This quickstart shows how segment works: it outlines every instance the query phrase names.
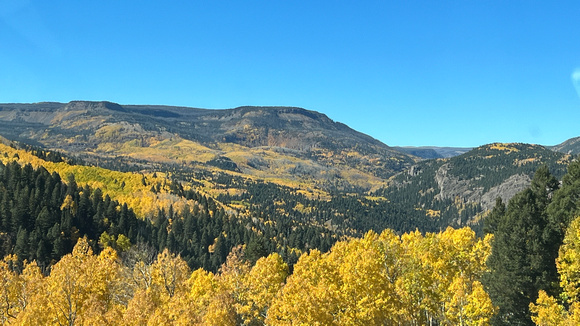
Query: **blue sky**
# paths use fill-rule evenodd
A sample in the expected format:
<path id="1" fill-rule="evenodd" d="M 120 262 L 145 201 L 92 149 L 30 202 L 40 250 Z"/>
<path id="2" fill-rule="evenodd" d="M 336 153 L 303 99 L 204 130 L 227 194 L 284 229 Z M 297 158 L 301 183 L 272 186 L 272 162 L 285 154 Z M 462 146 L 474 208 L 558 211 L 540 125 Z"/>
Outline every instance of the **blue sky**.
<path id="1" fill-rule="evenodd" d="M 476 146 L 496 141 L 535 143 L 553 145 L 580 134 L 580 1 L 215 1 L 46 1 L 0 0 L 0 102 L 25 102 L 85 100 L 106 100 L 123 104 L 161 104 L 209 108 L 230 108 L 246 105 L 269 105 L 296 106 L 318 111 L 391 145 Z"/>

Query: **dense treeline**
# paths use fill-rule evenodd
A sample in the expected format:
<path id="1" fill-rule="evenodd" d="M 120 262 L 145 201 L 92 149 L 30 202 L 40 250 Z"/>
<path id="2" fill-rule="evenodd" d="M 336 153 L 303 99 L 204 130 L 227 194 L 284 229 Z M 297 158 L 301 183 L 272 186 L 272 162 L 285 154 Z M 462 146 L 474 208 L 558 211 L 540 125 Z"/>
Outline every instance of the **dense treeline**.
<path id="1" fill-rule="evenodd" d="M 486 191 L 492 187 L 497 185 L 509 177 L 515 174 L 525 174 L 533 177 L 536 170 L 543 165 L 549 165 L 552 169 L 552 173 L 555 177 L 560 178 L 566 173 L 566 166 L 570 161 L 571 157 L 561 153 L 552 151 L 539 145 L 535 145 L 519 143 L 509 144 L 495 143 L 474 149 L 452 160 L 453 161 L 450 172 L 464 180 L 473 180 L 474 185 L 481 187 Z"/>
<path id="2" fill-rule="evenodd" d="M 298 257 L 291 253 L 293 249 L 304 250 L 315 248 L 326 252 L 338 238 L 346 234 L 344 228 L 334 229 L 323 223 L 329 219 L 331 211 L 323 208 L 324 201 L 310 200 L 295 190 L 282 186 L 261 181 L 256 181 L 223 173 L 216 173 L 212 175 L 195 176 L 211 180 L 215 189 L 233 189 L 240 190 L 238 195 L 223 193 L 217 196 L 217 201 L 226 205 L 235 206 L 239 216 L 244 216 L 248 219 L 247 223 L 260 234 L 260 238 L 270 243 L 268 252 L 278 251 L 283 256 L 295 261 Z M 185 180 L 187 184 L 195 181 L 189 174 L 180 170 L 173 170 L 172 174 L 176 180 Z M 172 192 L 187 199 L 193 191 L 173 188 Z M 322 216 L 314 215 L 311 210 L 302 210 L 297 207 L 307 208 L 304 204 L 316 209 Z"/>
<path id="3" fill-rule="evenodd" d="M 0 162 L 0 255 L 16 254 L 20 260 L 34 260 L 44 269 L 70 252 L 79 237 L 87 236 L 94 250 L 98 249 L 98 240 L 115 243 L 122 247 L 122 242 L 143 243 L 159 251 L 168 248 L 174 252 L 180 252 L 190 265 L 196 268 L 201 267 L 215 271 L 224 261 L 229 251 L 236 245 L 250 242 L 252 233 L 239 221 L 231 218 L 211 199 L 195 193 L 189 195 L 199 204 L 177 216 L 170 205 L 169 210 L 159 209 L 151 221 L 138 218 L 128 206 L 113 200 L 107 195 L 103 196 L 101 190 L 78 186 L 72 174 L 68 176 L 65 183 L 55 171 L 51 174 L 44 168 L 33 169 L 30 164 L 22 166 L 15 162 L 5 165 Z M 263 248 L 263 256 L 268 252 L 267 248 Z"/>
<path id="4" fill-rule="evenodd" d="M 436 171 L 444 164 L 444 161 L 436 160 L 423 161 L 407 173 L 402 173 L 396 176 L 392 185 L 386 188 L 377 190 L 373 195 L 385 197 L 390 201 L 401 207 L 401 211 L 405 212 L 404 216 L 416 223 L 410 223 L 409 227 L 414 227 L 427 231 L 436 231 L 444 228 L 449 225 L 456 226 L 460 226 L 465 225 L 473 219 L 482 209 L 480 205 L 475 203 L 468 203 L 458 198 L 451 199 L 441 198 L 439 186 L 435 178 Z M 430 216 L 426 212 L 433 212 Z"/>
<path id="5" fill-rule="evenodd" d="M 224 188 L 243 190 L 237 194 L 221 193 L 217 198 L 220 202 L 228 204 L 244 203 L 249 214 L 274 224 L 277 232 L 288 239 L 297 236 L 287 231 L 297 227 L 306 231 L 311 235 L 301 239 L 296 239 L 298 243 L 290 242 L 291 247 L 302 248 L 301 243 L 311 243 L 310 248 L 318 248 L 324 251 L 328 249 L 335 240 L 331 235 L 361 235 L 370 230 L 380 231 L 387 228 L 403 232 L 408 232 L 417 229 L 427 232 L 434 232 L 443 229 L 459 216 L 465 222 L 468 216 L 473 216 L 475 210 L 480 208 L 476 205 L 465 205 L 461 211 L 449 201 L 438 202 L 434 208 L 440 209 L 443 213 L 443 217 L 430 218 L 426 216 L 425 210 L 418 210 L 412 205 L 403 201 L 399 202 L 396 194 L 388 200 L 380 197 L 367 197 L 362 194 L 350 193 L 334 193 L 324 199 L 308 197 L 300 193 L 300 189 L 295 189 L 265 182 L 233 177 L 225 174 L 219 174 L 210 179 Z M 322 233 L 325 238 L 315 238 L 317 233 Z"/>
<path id="6" fill-rule="evenodd" d="M 563 307 L 576 307 L 579 303 L 575 293 L 579 283 L 578 270 L 572 271 L 569 267 L 577 263 L 579 252 L 575 242 L 578 232 L 578 221 L 569 228 L 570 224 L 580 212 L 579 196 L 580 192 L 580 162 L 576 161 L 569 165 L 568 172 L 563 178 L 561 187 L 556 178 L 552 176 L 546 166 L 539 168 L 536 172 L 529 188 L 519 193 L 510 200 L 507 206 L 499 199 L 485 223 L 485 231 L 494 234 L 491 254 L 487 262 L 490 271 L 483 278 L 485 287 L 498 311 L 493 320 L 494 325 L 531 325 L 535 322 L 541 325 L 561 325 L 569 317 Z M 560 302 L 553 298 L 560 298 Z M 538 306 L 533 304 L 538 301 Z"/>
<path id="7" fill-rule="evenodd" d="M 253 265 L 248 262 L 240 247 L 234 249 L 217 274 L 199 268 L 192 271 L 181 257 L 166 250 L 153 257 L 140 247 L 134 247 L 120 254 L 108 246 L 96 256 L 86 238 L 80 238 L 73 250 L 54 265 L 49 276 L 43 276 L 35 263 L 25 263 L 21 271 L 14 265 L 14 256 L 7 256 L 0 264 L 0 319 L 3 324 L 30 325 L 286 325 L 424 325 L 428 324 L 451 325 L 486 325 L 495 310 L 478 280 L 485 269 L 485 260 L 490 251 L 489 238 L 480 239 L 468 228 L 456 230 L 450 228 L 439 234 L 410 233 L 399 236 L 388 229 L 380 234 L 369 232 L 364 237 L 336 243 L 327 254 L 314 249 L 301 256 L 292 274 L 288 276 L 288 266 L 277 253 L 261 258 Z"/>
<path id="8" fill-rule="evenodd" d="M 214 272 L 222 265 L 231 249 L 239 244 L 247 244 L 247 254 L 255 260 L 276 251 L 292 266 L 302 251 L 311 248 L 327 251 L 337 239 L 336 234 L 324 226 L 307 223 L 308 219 L 276 214 L 277 209 L 257 206 L 252 209 L 252 213 L 247 216 L 226 212 L 227 208 L 210 198 L 190 189 L 185 190 L 178 180 L 162 185 L 158 183 L 150 187 L 155 194 L 164 188 L 188 204 L 180 206 L 180 211 L 175 210 L 170 201 L 167 207 L 157 207 L 147 220 L 138 217 L 128 205 L 112 199 L 98 188 L 77 185 L 74 174 L 69 174 L 65 182 L 57 172 L 50 173 L 42 167 L 35 169 L 29 164 L 22 166 L 12 159 L 5 165 L 0 162 L 0 209 L 1 255 L 16 253 L 20 259 L 36 260 L 43 269 L 70 251 L 77 238 L 87 235 L 94 250 L 98 250 L 98 243 L 102 236 L 105 242 L 122 242 L 123 237 L 133 244 L 142 242 L 158 251 L 168 248 L 185 259 L 191 268 L 203 268 Z M 270 200 L 270 194 L 277 195 L 270 189 L 277 189 L 272 184 L 256 183 L 256 194 L 264 194 L 256 200 L 263 202 Z M 45 158 L 48 153 L 40 150 L 30 151 Z M 55 154 L 54 159 L 60 161 L 59 157 Z"/>
<path id="9" fill-rule="evenodd" d="M 50 173 L 44 168 L 34 169 L 29 164 L 22 166 L 15 162 L 5 165 L 0 162 L 0 229 L 2 233 L 2 243 L 1 250 L 4 255 L 14 253 L 21 259 L 36 260 L 41 267 L 47 267 L 53 262 L 70 252 L 77 239 L 86 234 L 91 240 L 98 240 L 103 231 L 117 237 L 122 234 L 134 243 L 151 238 L 152 225 L 136 218 L 132 211 L 107 196 L 103 196 L 99 189 L 93 191 L 88 187 L 79 187 L 76 183 L 73 175 L 69 175 L 66 184 L 57 173 Z"/>

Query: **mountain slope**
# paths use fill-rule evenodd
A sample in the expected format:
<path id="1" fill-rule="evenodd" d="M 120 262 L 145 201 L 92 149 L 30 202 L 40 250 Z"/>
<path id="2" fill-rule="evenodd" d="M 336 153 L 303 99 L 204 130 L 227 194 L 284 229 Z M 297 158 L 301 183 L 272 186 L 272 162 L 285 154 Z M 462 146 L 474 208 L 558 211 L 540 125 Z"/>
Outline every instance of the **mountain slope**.
<path id="1" fill-rule="evenodd" d="M 568 154 L 580 154 L 580 137 L 576 137 L 567 140 L 560 144 L 554 146 L 550 146 L 549 148 L 555 151 Z"/>
<path id="2" fill-rule="evenodd" d="M 69 103 L 0 104 L 0 133 L 9 139 L 20 140 L 80 155 L 91 161 L 122 156 L 135 164 L 144 162 L 164 164 L 176 164 L 198 168 L 227 170 L 272 181 L 296 185 L 304 184 L 324 189 L 372 189 L 383 185 L 387 178 L 411 165 L 416 160 L 413 156 L 397 151 L 379 141 L 332 120 L 320 113 L 292 107 L 243 107 L 226 110 L 213 110 L 165 106 L 123 105 L 107 102 L 74 101 Z"/>
<path id="3" fill-rule="evenodd" d="M 498 196 L 505 201 L 528 185 L 535 170 L 545 163 L 558 178 L 562 175 L 571 156 L 551 151 L 542 146 L 523 144 L 489 144 L 452 158 L 425 160 L 400 152 L 370 137 L 331 120 L 323 114 L 298 108 L 282 107 L 244 107 L 226 110 L 212 110 L 164 106 L 122 105 L 106 102 L 77 102 L 66 103 L 0 104 L 0 132 L 10 139 L 19 139 L 78 156 L 89 164 L 111 169 L 144 173 L 163 172 L 174 187 L 174 194 L 182 197 L 186 189 L 216 198 L 232 216 L 251 217 L 259 231 L 271 228 L 277 232 L 304 226 L 319 230 L 329 230 L 337 236 L 387 228 L 403 231 L 415 230 L 435 231 L 450 225 L 470 223 L 492 206 Z M 299 248 L 311 247 L 313 243 L 300 243 Z"/>
<path id="4" fill-rule="evenodd" d="M 561 178 L 565 172 L 573 156 L 551 151 L 543 146 L 517 143 L 511 144 L 494 143 L 476 148 L 462 155 L 448 159 L 426 160 L 418 163 L 408 170 L 393 177 L 389 186 L 376 192 L 376 196 L 383 196 L 392 202 L 396 202 L 406 207 L 412 207 L 427 216 L 440 219 L 442 225 L 472 222 L 477 215 L 492 208 L 498 196 L 506 203 L 513 195 L 529 186 L 534 173 L 544 163 L 557 178 Z"/>

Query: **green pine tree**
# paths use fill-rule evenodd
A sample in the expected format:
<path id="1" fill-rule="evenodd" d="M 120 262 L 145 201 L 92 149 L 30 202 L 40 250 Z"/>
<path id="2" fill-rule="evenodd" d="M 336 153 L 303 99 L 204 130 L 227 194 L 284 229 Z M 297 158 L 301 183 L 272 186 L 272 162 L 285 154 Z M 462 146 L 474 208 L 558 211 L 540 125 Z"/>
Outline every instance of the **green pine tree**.
<path id="1" fill-rule="evenodd" d="M 552 245 L 554 238 L 553 228 L 545 211 L 550 199 L 558 184 L 550 174 L 547 168 L 541 167 L 535 174 L 530 187 L 517 194 L 509 201 L 507 209 L 504 214 L 501 201 L 496 202 L 496 207 L 491 214 L 491 219 L 487 226 L 488 231 L 493 231 L 494 235 L 491 254 L 487 262 L 490 272 L 483 277 L 486 289 L 495 305 L 500 308 L 493 322 L 496 325 L 532 325 L 529 309 L 529 304 L 535 301 L 539 290 L 543 290 L 553 295 L 559 291 L 557 284 L 558 276 L 555 264 L 555 259 L 557 252 Z"/>

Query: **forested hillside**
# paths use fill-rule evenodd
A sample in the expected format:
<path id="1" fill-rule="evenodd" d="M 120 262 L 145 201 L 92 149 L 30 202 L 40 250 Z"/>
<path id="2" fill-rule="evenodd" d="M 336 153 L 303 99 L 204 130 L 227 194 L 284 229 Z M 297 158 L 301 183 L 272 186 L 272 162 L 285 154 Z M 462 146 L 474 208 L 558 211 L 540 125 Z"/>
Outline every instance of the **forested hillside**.
<path id="1" fill-rule="evenodd" d="M 315 248 L 303 253 L 292 269 L 277 252 L 260 258 L 248 257 L 247 246 L 236 246 L 230 251 L 224 264 L 215 272 L 190 267 L 180 255 L 165 249 L 156 254 L 143 243 L 133 244 L 122 238 L 103 236 L 95 247 L 86 236 L 79 238 L 71 253 L 63 256 L 48 269 L 39 268 L 36 262 L 22 261 L 13 255 L 7 255 L 0 264 L 0 294 L 5 299 L 0 304 L 0 318 L 5 324 L 134 325 L 154 324 L 175 325 L 288 325 L 297 324 L 354 325 L 461 325 L 576 325 L 579 319 L 578 291 L 580 280 L 577 274 L 580 252 L 578 244 L 580 176 L 580 161 L 571 163 L 561 185 L 544 166 L 535 173 L 530 187 L 515 195 L 506 206 L 499 198 L 485 225 L 486 237 L 481 239 L 468 227 L 423 234 L 417 231 L 398 235 L 390 229 L 379 234 L 371 231 L 362 236 L 339 241 L 325 254 Z"/>
<path id="2" fill-rule="evenodd" d="M 481 223 L 481 217 L 494 206 L 497 196 L 506 202 L 519 191 L 529 186 L 534 173 L 541 165 L 547 165 L 555 177 L 560 178 L 565 174 L 567 165 L 574 159 L 571 155 L 554 152 L 538 145 L 522 144 L 503 144 L 497 143 L 478 147 L 464 154 L 448 159 L 427 160 L 417 163 L 408 170 L 393 177 L 388 187 L 376 191 L 374 195 L 383 197 L 404 207 L 416 210 L 415 214 L 419 219 L 421 214 L 430 217 L 441 225 L 453 225 L 458 226 L 469 224 L 473 226 Z"/>
<path id="3" fill-rule="evenodd" d="M 291 247 L 328 249 L 342 235 L 361 235 L 368 231 L 389 228 L 402 232 L 417 230 L 434 232 L 452 226 L 472 225 L 481 233 L 481 219 L 493 206 L 498 195 L 505 201 L 530 184 L 533 171 L 545 163 L 558 179 L 573 156 L 553 152 L 539 145 L 515 144 L 490 144 L 472 150 L 447 148 L 432 149 L 447 157 L 450 152 L 463 154 L 452 158 L 424 160 L 401 152 L 314 111 L 288 107 L 243 107 L 225 110 L 213 110 L 165 106 L 123 105 L 107 102 L 75 101 L 67 103 L 0 104 L 0 130 L 11 140 L 23 140 L 46 150 L 64 152 L 70 159 L 85 163 L 68 167 L 56 162 L 53 169 L 43 164 L 50 172 L 75 173 L 78 182 L 97 188 L 135 211 L 139 217 L 153 218 L 159 209 L 171 206 L 179 214 L 185 206 L 194 207 L 186 192 L 192 191 L 218 201 L 227 213 L 248 218 L 257 223 L 258 230 L 277 229 L 268 238 L 284 238 Z M 319 239 L 311 234 L 305 243 L 296 242 L 288 230 L 303 229 L 305 225 L 315 228 L 308 232 L 332 234 Z"/>
<path id="4" fill-rule="evenodd" d="M 4 151 L 0 156 L 0 229 L 3 254 L 18 254 L 18 260 L 35 260 L 44 270 L 65 254 L 69 253 L 79 237 L 86 236 L 93 249 L 105 244 L 126 248 L 132 244 L 143 245 L 154 253 L 167 248 L 173 252 L 179 252 L 191 268 L 203 267 L 207 270 L 216 271 L 234 246 L 248 244 L 247 254 L 255 260 L 271 252 L 279 252 L 288 262 L 293 263 L 302 251 L 312 247 L 327 250 L 338 238 L 338 233 L 312 223 L 304 223 L 304 219 L 273 223 L 271 218 L 258 218 L 253 214 L 241 214 L 207 196 L 193 190 L 187 189 L 172 180 L 154 175 L 148 177 L 138 173 L 122 173 L 94 167 L 68 164 L 67 159 L 56 153 L 37 150 L 25 151 L 0 144 Z M 131 180 L 137 180 L 141 190 L 125 193 L 132 188 Z M 48 158 L 56 162 L 45 161 L 40 157 Z"/>
<path id="5" fill-rule="evenodd" d="M 553 146 L 550 147 L 552 150 L 568 154 L 580 154 L 580 137 L 575 137 L 570 139 L 569 139 L 560 144 Z"/>

